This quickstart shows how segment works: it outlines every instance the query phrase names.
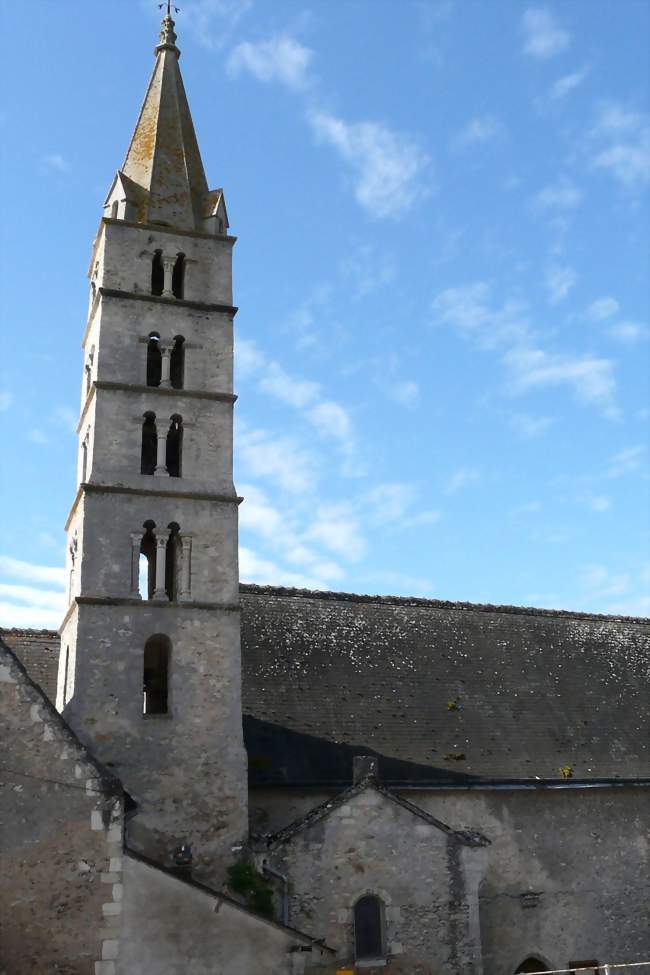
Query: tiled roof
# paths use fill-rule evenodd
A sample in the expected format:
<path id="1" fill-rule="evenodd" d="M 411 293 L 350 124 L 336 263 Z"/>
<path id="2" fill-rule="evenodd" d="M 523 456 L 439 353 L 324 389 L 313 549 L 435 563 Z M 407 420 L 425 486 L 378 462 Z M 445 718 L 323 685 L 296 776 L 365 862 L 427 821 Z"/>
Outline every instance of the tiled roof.
<path id="1" fill-rule="evenodd" d="M 650 713 L 647 705 L 650 670 L 650 628 L 648 621 L 574 613 L 410 599 L 356 596 L 243 585 L 242 592 L 243 705 L 252 784 L 318 784 L 351 781 L 353 754 L 380 754 L 382 775 L 396 785 L 401 780 L 422 782 L 541 779 L 630 779 L 650 777 Z"/>

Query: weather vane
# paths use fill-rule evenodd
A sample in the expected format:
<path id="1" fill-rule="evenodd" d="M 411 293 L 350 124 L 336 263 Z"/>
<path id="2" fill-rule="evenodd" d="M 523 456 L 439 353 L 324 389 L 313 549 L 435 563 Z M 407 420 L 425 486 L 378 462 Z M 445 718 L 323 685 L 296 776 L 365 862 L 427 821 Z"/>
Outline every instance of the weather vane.
<path id="1" fill-rule="evenodd" d="M 158 4 L 160 10 L 166 6 L 167 10 L 167 16 L 171 17 L 172 10 L 176 13 L 180 12 L 180 8 L 171 3 L 171 0 L 164 0 L 166 1 Z"/>

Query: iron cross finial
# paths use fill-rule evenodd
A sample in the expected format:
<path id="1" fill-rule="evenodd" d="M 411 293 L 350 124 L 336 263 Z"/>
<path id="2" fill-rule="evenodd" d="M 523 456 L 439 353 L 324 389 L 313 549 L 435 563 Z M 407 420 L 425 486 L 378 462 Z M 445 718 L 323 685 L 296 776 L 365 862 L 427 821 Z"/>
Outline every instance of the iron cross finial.
<path id="1" fill-rule="evenodd" d="M 171 17 L 172 13 L 172 9 L 176 13 L 180 12 L 180 8 L 171 3 L 171 0 L 164 0 L 166 1 L 158 4 L 159 9 L 167 8 L 167 16 Z"/>

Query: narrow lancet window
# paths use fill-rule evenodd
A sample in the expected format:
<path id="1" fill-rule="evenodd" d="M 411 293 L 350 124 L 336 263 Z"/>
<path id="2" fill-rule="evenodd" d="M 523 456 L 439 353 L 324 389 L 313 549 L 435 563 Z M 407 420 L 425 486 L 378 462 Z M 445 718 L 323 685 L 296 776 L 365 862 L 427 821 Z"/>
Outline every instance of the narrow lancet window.
<path id="1" fill-rule="evenodd" d="M 179 253 L 176 258 L 172 275 L 172 292 L 177 299 L 181 299 L 184 297 L 185 271 L 185 254 Z"/>
<path id="2" fill-rule="evenodd" d="M 142 427 L 141 462 L 141 474 L 153 475 L 155 470 L 157 458 L 157 431 L 155 414 L 151 412 L 146 412 L 144 416 Z"/>
<path id="3" fill-rule="evenodd" d="M 355 904 L 354 913 L 355 955 L 357 960 L 370 959 L 379 959 L 383 957 L 382 916 L 382 904 L 378 897 L 371 895 L 367 895 L 360 898 Z"/>
<path id="4" fill-rule="evenodd" d="M 113 200 L 111 207 L 111 218 L 115 220 L 118 216 L 118 212 L 119 202 L 118 200 Z"/>
<path id="5" fill-rule="evenodd" d="M 164 287 L 164 268 L 162 256 L 162 250 L 155 250 L 152 262 L 151 285 L 151 293 L 158 296 L 162 295 Z"/>
<path id="6" fill-rule="evenodd" d="M 160 347 L 160 336 L 156 333 L 150 333 L 147 349 L 146 385 L 154 387 L 160 385 L 162 373 L 162 355 Z"/>
<path id="7" fill-rule="evenodd" d="M 152 599 L 154 595 L 156 580 L 156 540 L 154 532 L 155 524 L 153 521 L 146 521 L 143 526 L 145 530 L 140 546 L 140 594 L 142 599 Z M 142 561 L 146 559 L 146 565 Z"/>
<path id="8" fill-rule="evenodd" d="M 144 649 L 143 674 L 143 713 L 147 715 L 168 713 L 168 698 L 169 670 L 171 651 L 171 642 L 168 637 L 162 634 L 156 634 L 146 641 Z"/>
<path id="9" fill-rule="evenodd" d="M 169 526 L 169 536 L 166 547 L 165 580 L 165 590 L 170 601 L 177 601 L 178 597 L 178 586 L 180 570 L 181 555 L 180 529 L 178 523 L 172 522 Z"/>
<path id="10" fill-rule="evenodd" d="M 184 388 L 185 343 L 184 336 L 176 336 L 174 339 L 174 344 L 171 351 L 170 366 L 170 379 L 172 387 L 178 389 Z"/>
<path id="11" fill-rule="evenodd" d="M 183 434 L 182 423 L 182 417 L 178 415 L 172 415 L 166 443 L 166 466 L 168 474 L 173 477 L 181 477 L 182 448 L 182 438 Z"/>

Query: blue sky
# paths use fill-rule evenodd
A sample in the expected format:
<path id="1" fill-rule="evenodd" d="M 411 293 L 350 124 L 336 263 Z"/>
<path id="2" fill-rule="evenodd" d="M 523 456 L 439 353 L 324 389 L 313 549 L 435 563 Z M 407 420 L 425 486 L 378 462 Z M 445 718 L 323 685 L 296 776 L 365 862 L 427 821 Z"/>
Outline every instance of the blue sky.
<path id="1" fill-rule="evenodd" d="M 650 614 L 648 479 L 649 226 L 650 124 L 648 116 L 650 5 L 644 0 L 575 0 L 543 4 L 497 0 L 340 0 L 336 3 L 184 0 L 177 22 L 182 68 L 210 186 L 225 186 L 235 250 L 237 357 L 237 488 L 247 499 L 241 510 L 241 575 L 246 581 L 615 613 Z M 4 8 L 4 106 L 2 315 L 6 334 L 0 376 L 4 439 L 3 508 L 5 520 L 0 557 L 0 624 L 55 627 L 61 618 L 65 540 L 62 528 L 75 488 L 75 435 L 82 364 L 80 346 L 87 305 L 86 267 L 105 192 L 125 152 L 151 69 L 159 17 L 155 2 L 21 2 Z"/>

